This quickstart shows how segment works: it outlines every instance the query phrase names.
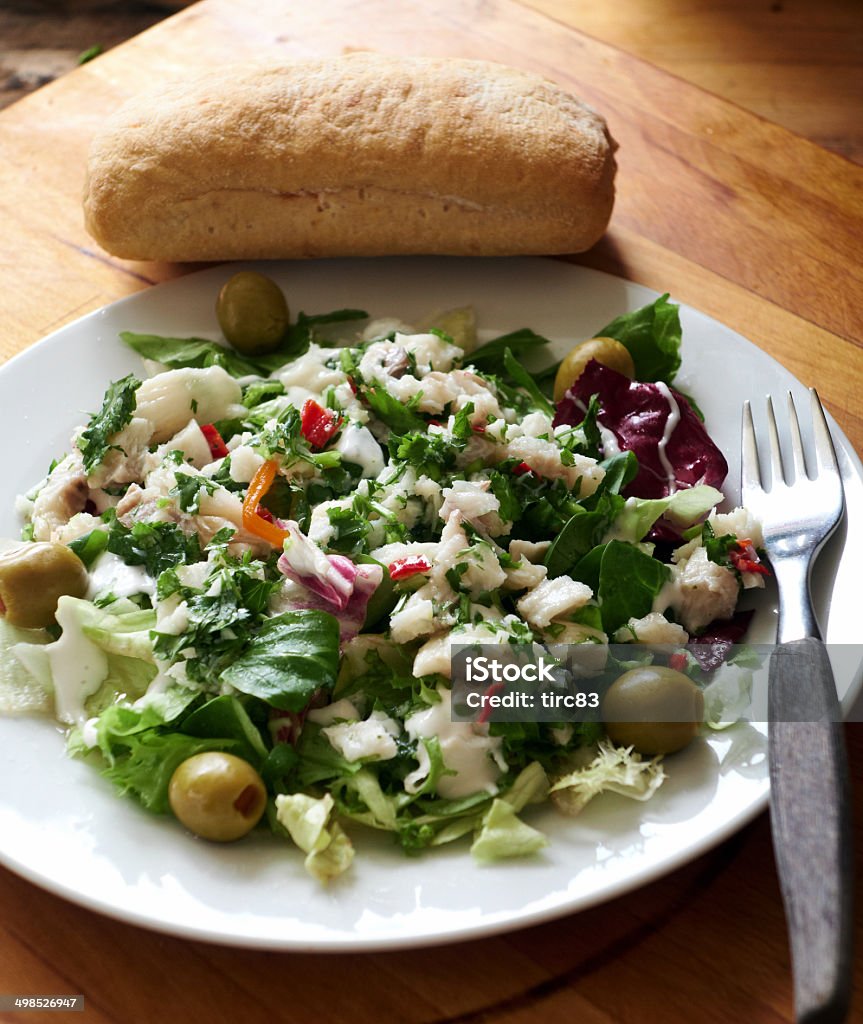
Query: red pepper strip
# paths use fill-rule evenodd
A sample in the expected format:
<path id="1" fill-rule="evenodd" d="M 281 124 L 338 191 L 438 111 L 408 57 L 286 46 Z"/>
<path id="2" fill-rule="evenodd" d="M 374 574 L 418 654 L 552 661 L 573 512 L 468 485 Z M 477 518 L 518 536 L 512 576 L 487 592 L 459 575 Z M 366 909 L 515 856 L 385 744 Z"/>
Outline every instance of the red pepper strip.
<path id="1" fill-rule="evenodd" d="M 483 724 L 487 722 L 491 716 L 493 709 L 489 702 L 484 702 L 483 706 L 476 720 L 478 724 Z M 489 697 L 495 695 L 505 688 L 503 682 L 497 682 L 489 686 L 486 691 L 484 696 Z"/>
<path id="2" fill-rule="evenodd" d="M 688 659 L 685 653 L 681 652 L 678 652 L 671 655 L 669 659 L 669 667 L 677 671 L 682 672 L 685 670 L 688 664 Z"/>
<path id="3" fill-rule="evenodd" d="M 513 475 L 518 476 L 529 474 L 539 475 L 525 462 L 523 461 L 513 468 Z"/>
<path id="4" fill-rule="evenodd" d="M 267 541 L 274 547 L 282 547 L 284 542 L 289 536 L 288 531 L 282 530 L 272 522 L 268 521 L 259 514 L 259 505 L 272 486 L 278 470 L 278 463 L 274 460 L 268 460 L 259 467 L 251 481 L 242 506 L 242 521 L 245 529 Z"/>
<path id="5" fill-rule="evenodd" d="M 229 452 L 217 428 L 212 424 L 203 424 L 200 428 L 209 446 L 212 458 L 217 459 L 226 457 Z"/>
<path id="6" fill-rule="evenodd" d="M 393 561 L 388 567 L 389 575 L 392 580 L 397 580 L 405 578 L 421 573 L 429 571 L 432 567 L 430 561 L 423 556 L 409 556 Z"/>
<path id="7" fill-rule="evenodd" d="M 735 569 L 741 573 L 755 573 L 766 576 L 770 575 L 769 569 L 760 561 L 751 540 L 743 539 L 737 541 L 737 550 L 729 550 L 729 556 Z"/>
<path id="8" fill-rule="evenodd" d="M 312 399 L 308 399 L 304 402 L 301 412 L 301 433 L 311 446 L 318 448 L 324 447 L 339 429 L 343 418 L 332 410 L 324 408 Z"/>
<path id="9" fill-rule="evenodd" d="M 763 563 L 739 556 L 735 557 L 735 552 L 731 556 L 735 568 L 741 573 L 754 573 L 766 576 L 770 575 L 769 569 Z"/>

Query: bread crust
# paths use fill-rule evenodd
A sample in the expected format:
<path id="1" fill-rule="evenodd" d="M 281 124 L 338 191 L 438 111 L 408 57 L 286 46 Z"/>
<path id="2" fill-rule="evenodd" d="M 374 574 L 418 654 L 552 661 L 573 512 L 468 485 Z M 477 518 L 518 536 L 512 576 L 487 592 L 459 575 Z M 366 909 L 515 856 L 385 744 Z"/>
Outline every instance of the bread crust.
<path id="1" fill-rule="evenodd" d="M 182 261 L 408 254 L 492 255 L 577 252 L 592 246 L 606 230 L 614 200 L 615 147 L 602 116 L 549 81 L 500 64 L 456 59 L 398 58 L 360 52 L 339 58 L 227 68 L 128 101 L 105 125 L 91 145 L 84 202 L 86 228 L 106 251 L 126 259 Z"/>

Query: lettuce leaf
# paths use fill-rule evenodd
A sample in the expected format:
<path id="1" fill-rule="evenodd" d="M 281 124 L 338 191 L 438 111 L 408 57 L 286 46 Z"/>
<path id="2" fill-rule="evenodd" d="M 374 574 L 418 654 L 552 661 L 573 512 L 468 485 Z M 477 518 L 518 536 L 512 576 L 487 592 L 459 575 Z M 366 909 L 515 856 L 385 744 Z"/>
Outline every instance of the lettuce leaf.
<path id="1" fill-rule="evenodd" d="M 164 814 L 169 812 L 168 788 L 173 773 L 182 762 L 197 754 L 209 751 L 222 751 L 242 756 L 242 746 L 233 739 L 199 738 L 176 732 L 163 732 L 156 729 L 147 729 L 130 735 L 127 740 L 125 752 L 114 754 L 113 760 L 107 763 L 103 773 L 123 795 L 129 794 L 138 799 L 144 807 L 155 813 Z"/>
<path id="2" fill-rule="evenodd" d="M 629 498 L 612 524 L 614 537 L 634 543 L 641 541 L 650 531 L 656 521 L 663 515 L 678 528 L 689 526 L 704 516 L 724 499 L 722 492 L 708 485 L 696 485 L 663 498 L 649 499 Z"/>
<path id="3" fill-rule="evenodd" d="M 653 795 L 665 779 L 665 773 L 659 757 L 645 761 L 630 748 L 616 747 L 605 741 L 600 741 L 591 760 L 553 782 L 550 791 L 552 802 L 564 813 L 571 816 L 577 815 L 591 799 L 603 792 L 613 792 L 638 801 L 645 801 Z"/>
<path id="4" fill-rule="evenodd" d="M 496 798 L 483 819 L 482 825 L 471 847 L 471 853 L 478 861 L 490 861 L 533 854 L 548 845 L 548 840 L 542 833 L 523 822 L 509 804 L 503 799 Z"/>
<path id="5" fill-rule="evenodd" d="M 33 648 L 46 646 L 51 640 L 50 635 L 43 630 L 26 629 L 12 626 L 0 615 L 0 715 L 41 713 L 50 711 L 52 705 L 50 681 L 32 672 L 15 654 L 15 649 L 23 644 Z"/>
<path id="6" fill-rule="evenodd" d="M 278 822 L 286 829 L 297 846 L 307 854 L 304 863 L 307 871 L 321 881 L 327 881 L 343 873 L 349 868 L 354 856 L 354 849 L 349 839 L 337 822 L 330 821 L 334 806 L 333 797 L 328 793 L 319 799 L 296 792 L 296 794 L 276 796 L 276 812 Z"/>

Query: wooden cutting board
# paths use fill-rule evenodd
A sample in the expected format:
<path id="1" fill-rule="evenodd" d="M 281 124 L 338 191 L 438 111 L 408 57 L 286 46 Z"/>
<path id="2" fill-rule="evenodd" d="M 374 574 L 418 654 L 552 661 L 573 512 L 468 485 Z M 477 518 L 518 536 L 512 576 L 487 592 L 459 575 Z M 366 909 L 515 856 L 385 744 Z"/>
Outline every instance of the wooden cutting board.
<path id="1" fill-rule="evenodd" d="M 265 0 L 205 0 L 0 113 L 0 357 L 12 356 L 46 333 L 105 303 L 193 268 L 117 261 L 99 250 L 83 229 L 80 200 L 87 143 L 102 119 L 132 92 L 198 67 L 277 54 L 292 57 L 358 50 L 490 58 L 543 73 L 587 99 L 606 115 L 619 146 L 618 202 L 608 236 L 580 261 L 670 293 L 741 332 L 818 390 L 858 450 L 863 449 L 863 325 L 860 246 L 863 230 L 863 170 L 783 130 L 572 29 L 566 0 L 543 0 L 543 14 L 515 0 L 320 0 L 304 5 Z M 670 877 L 595 910 L 515 934 L 440 949 L 362 956 L 290 956 L 234 950 L 160 936 L 87 912 L 0 871 L 0 992 L 81 992 L 89 1000 L 85 1021 L 261 1021 L 528 1022 L 771 1022 L 791 1020 L 787 941 L 765 817 Z M 853 775 L 863 775 L 863 738 L 859 726 L 849 728 Z M 855 803 L 857 850 L 863 849 L 863 807 L 858 787 Z M 56 1015 L 32 1013 L 26 1020 L 56 1022 Z M 24 1019 L 0 1012 L 0 1021 Z"/>

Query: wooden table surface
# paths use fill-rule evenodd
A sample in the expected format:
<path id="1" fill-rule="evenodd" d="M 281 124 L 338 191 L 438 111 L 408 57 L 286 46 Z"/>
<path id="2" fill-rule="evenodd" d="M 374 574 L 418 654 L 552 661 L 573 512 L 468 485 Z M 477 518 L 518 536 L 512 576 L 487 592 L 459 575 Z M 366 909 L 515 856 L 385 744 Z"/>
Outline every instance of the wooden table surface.
<path id="1" fill-rule="evenodd" d="M 126 263 L 103 254 L 84 232 L 79 202 L 86 145 L 102 118 L 126 96 L 156 80 L 181 74 L 191 67 L 280 53 L 291 57 L 356 49 L 484 57 L 543 72 L 605 113 L 620 147 L 617 205 L 607 238 L 578 262 L 610 271 L 688 302 L 752 339 L 818 391 L 858 451 L 863 450 L 863 271 L 859 255 L 863 224 L 863 169 L 699 89 L 575 30 L 568 0 L 321 0 L 303 5 L 266 0 L 205 0 L 0 112 L 0 326 L 0 358 L 10 357 L 46 333 L 112 300 L 193 268 Z M 714 851 L 633 895 L 559 921 L 487 940 L 410 952 L 323 956 L 244 951 L 171 938 L 103 918 L 41 891 L 7 871 L 0 872 L 0 993 L 82 993 L 87 998 L 87 1022 L 208 1021 L 504 1022 L 680 1024 L 705 1021 L 776 1024 L 792 1019 L 787 944 L 766 814 Z M 863 725 L 848 726 L 858 869 L 863 862 Z M 855 1020 L 863 1015 L 863 970 L 857 957 Z M 57 1021 L 54 1014 L 0 1014 L 0 1020 Z M 857 949 L 863 951 L 863 926 L 858 924 Z"/>

